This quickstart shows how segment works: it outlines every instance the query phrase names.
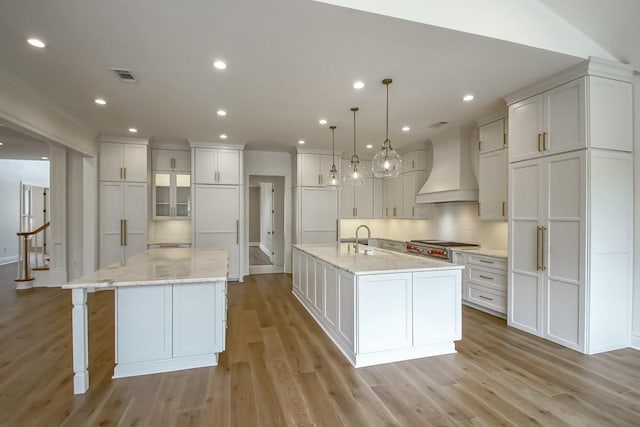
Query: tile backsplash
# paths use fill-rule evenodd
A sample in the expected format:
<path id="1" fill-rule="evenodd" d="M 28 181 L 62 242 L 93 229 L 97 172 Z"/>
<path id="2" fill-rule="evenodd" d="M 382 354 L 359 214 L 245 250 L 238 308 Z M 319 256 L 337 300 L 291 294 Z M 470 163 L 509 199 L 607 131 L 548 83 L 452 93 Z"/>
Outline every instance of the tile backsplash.
<path id="1" fill-rule="evenodd" d="M 507 250 L 508 225 L 506 221 L 481 221 L 477 214 L 477 202 L 454 202 L 452 203 L 440 203 L 432 205 L 432 215 L 430 219 L 424 220 L 341 220 L 341 237 L 353 237 L 358 224 L 366 224 L 371 228 L 372 236 L 397 240 L 428 239 L 450 240 L 464 242 L 477 243 L 486 248 Z"/>

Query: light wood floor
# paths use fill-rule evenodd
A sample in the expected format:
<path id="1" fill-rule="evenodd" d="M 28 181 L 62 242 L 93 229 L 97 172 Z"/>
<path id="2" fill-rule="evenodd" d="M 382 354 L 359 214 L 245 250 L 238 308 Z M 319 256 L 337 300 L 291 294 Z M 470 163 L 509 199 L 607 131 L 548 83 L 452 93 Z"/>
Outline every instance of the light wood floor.
<path id="1" fill-rule="evenodd" d="M 249 246 L 249 265 L 272 265 L 268 257 L 259 247 L 255 246 Z"/>
<path id="2" fill-rule="evenodd" d="M 293 298 L 289 274 L 250 276 L 244 284 L 230 284 L 227 347 L 217 367 L 123 379 L 111 380 L 113 364 L 113 294 L 109 291 L 90 294 L 90 392 L 81 396 L 72 396 L 70 317 L 71 311 L 70 292 L 57 289 L 38 289 L 16 293 L 12 283 L 0 282 L 0 425 L 50 426 L 123 425 L 281 426 L 470 425 L 620 426 L 640 424 L 640 352 L 624 350 L 588 357 L 506 327 L 505 322 L 472 309 L 464 308 L 463 339 L 457 346 L 457 354 L 354 370 Z"/>

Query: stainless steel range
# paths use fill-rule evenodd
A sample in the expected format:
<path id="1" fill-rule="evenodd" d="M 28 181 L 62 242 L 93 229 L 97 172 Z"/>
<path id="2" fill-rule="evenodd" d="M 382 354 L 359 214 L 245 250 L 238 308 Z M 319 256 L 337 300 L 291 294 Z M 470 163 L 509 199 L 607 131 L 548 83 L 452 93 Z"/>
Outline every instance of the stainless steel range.
<path id="1" fill-rule="evenodd" d="M 407 252 L 418 255 L 436 258 L 452 262 L 452 249 L 472 249 L 480 246 L 476 244 L 466 243 L 448 241 L 428 240 L 413 240 L 406 243 L 406 248 Z"/>

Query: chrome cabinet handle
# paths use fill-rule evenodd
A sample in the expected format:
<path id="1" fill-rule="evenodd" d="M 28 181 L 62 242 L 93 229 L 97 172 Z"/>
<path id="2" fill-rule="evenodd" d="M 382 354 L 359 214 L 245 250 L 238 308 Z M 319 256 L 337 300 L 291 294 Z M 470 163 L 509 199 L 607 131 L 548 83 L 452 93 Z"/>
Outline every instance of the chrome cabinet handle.
<path id="1" fill-rule="evenodd" d="M 120 236 L 121 234 L 120 245 L 123 246 L 124 246 L 124 221 L 122 218 L 120 221 Z"/>
<path id="2" fill-rule="evenodd" d="M 495 262 L 486 260 L 483 259 L 481 259 L 478 261 L 489 264 L 493 264 Z"/>
<path id="3" fill-rule="evenodd" d="M 478 295 L 479 298 L 490 301 L 492 301 L 495 299 L 487 297 L 482 295 Z"/>
<path id="4" fill-rule="evenodd" d="M 120 171 L 120 179 L 123 179 L 123 169 L 121 166 Z"/>
<path id="5" fill-rule="evenodd" d="M 506 203 L 504 200 L 502 203 L 502 215 L 503 217 L 506 216 Z"/>
<path id="6" fill-rule="evenodd" d="M 124 246 L 128 246 L 128 227 L 127 220 L 125 219 L 123 220 L 124 224 Z"/>
<path id="7" fill-rule="evenodd" d="M 415 217 L 415 206 L 412 206 L 412 217 Z"/>
<path id="8" fill-rule="evenodd" d="M 490 280 L 494 280 L 494 278 L 488 276 L 480 275 L 479 276 L 479 277 L 485 279 Z"/>

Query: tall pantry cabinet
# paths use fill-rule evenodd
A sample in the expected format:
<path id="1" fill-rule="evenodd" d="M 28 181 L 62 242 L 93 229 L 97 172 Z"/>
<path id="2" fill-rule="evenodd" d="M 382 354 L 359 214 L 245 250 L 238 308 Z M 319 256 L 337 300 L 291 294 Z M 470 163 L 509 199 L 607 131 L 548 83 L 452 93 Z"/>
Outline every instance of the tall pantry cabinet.
<path id="1" fill-rule="evenodd" d="M 509 245 L 508 324 L 588 355 L 629 346 L 631 320 L 632 254 L 633 200 L 632 125 L 632 73 L 626 67 L 592 60 L 582 67 L 548 82 L 545 92 L 543 83 L 509 97 Z"/>
<path id="2" fill-rule="evenodd" d="M 332 165 L 330 152 L 298 149 L 293 155 L 293 196 L 294 222 L 293 227 L 294 231 L 293 243 L 331 243 L 339 240 L 338 228 L 339 222 L 339 203 L 340 191 L 325 187 L 325 176 L 329 171 Z M 335 158 L 336 166 L 340 171 L 340 158 L 338 152 Z"/>
<path id="3" fill-rule="evenodd" d="M 100 207 L 99 211 L 100 219 L 100 268 L 118 262 L 123 262 L 126 258 L 147 249 L 147 207 L 148 203 L 147 184 L 147 161 L 148 139 L 117 137 L 100 137 L 99 142 L 99 151 Z"/>
<path id="4" fill-rule="evenodd" d="M 194 206 L 192 215 L 193 229 L 193 247 L 198 248 L 222 248 L 227 249 L 229 254 L 228 269 L 228 279 L 233 280 L 241 279 L 240 272 L 241 234 L 243 213 L 241 192 L 243 180 L 243 145 L 220 144 L 189 141 L 192 153 L 192 198 Z"/>

